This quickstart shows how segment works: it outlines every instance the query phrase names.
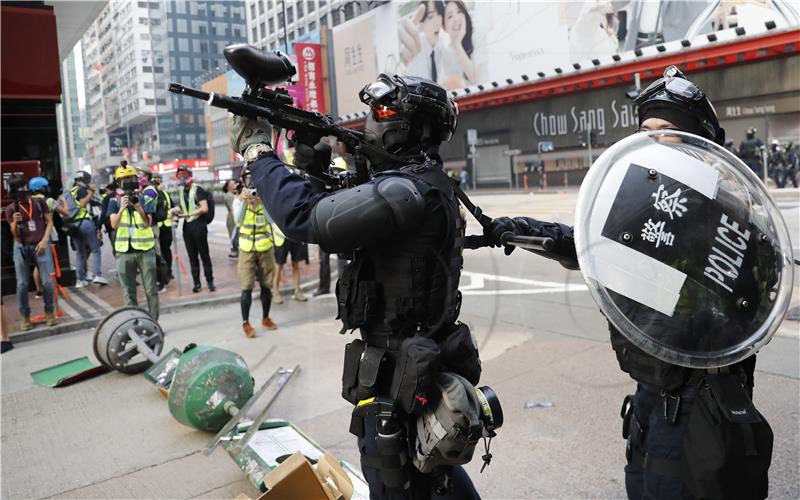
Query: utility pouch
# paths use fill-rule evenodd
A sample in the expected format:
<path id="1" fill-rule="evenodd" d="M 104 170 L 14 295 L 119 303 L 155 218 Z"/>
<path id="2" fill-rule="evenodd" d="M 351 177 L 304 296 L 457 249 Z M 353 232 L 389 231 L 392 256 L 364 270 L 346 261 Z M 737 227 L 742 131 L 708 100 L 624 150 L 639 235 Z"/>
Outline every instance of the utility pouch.
<path id="1" fill-rule="evenodd" d="M 768 423 L 754 406 L 745 386 L 738 374 L 727 372 L 706 374 L 701 381 L 697 398 L 690 412 L 683 444 L 683 474 L 686 486 L 695 498 L 735 498 L 762 499 L 768 496 L 768 470 L 770 465 L 773 445 L 773 433 Z"/>
<path id="2" fill-rule="evenodd" d="M 377 281 L 360 279 L 362 261 L 353 261 L 344 271 L 336 286 L 336 291 L 338 314 L 336 318 L 342 320 L 342 328 L 340 333 L 344 334 L 348 330 L 353 330 L 381 317 L 381 290 L 380 285 Z"/>
<path id="3" fill-rule="evenodd" d="M 418 336 L 414 336 L 405 339 L 401 346 L 399 359 L 395 368 L 390 391 L 390 396 L 397 401 L 404 412 L 409 415 L 420 415 L 428 403 L 436 376 L 441 370 L 441 353 L 439 347 L 435 341 L 429 338 Z"/>
<path id="4" fill-rule="evenodd" d="M 476 343 L 467 325 L 459 322 L 454 327 L 454 328 L 439 344 L 442 355 L 442 360 L 448 371 L 458 374 L 468 380 L 473 386 L 479 383 L 481 372 L 481 364 Z"/>
<path id="5" fill-rule="evenodd" d="M 366 343 L 362 340 L 356 339 L 346 345 L 343 367 L 342 382 L 342 397 L 353 405 L 357 404 L 359 400 L 357 396 L 358 384 L 358 374 L 362 355 L 366 347 Z"/>
<path id="6" fill-rule="evenodd" d="M 358 339 L 346 345 L 342 379 L 342 397 L 355 406 L 360 401 L 377 395 L 381 379 L 381 368 L 386 357 L 386 350 L 380 348 L 369 346 L 362 340 Z"/>

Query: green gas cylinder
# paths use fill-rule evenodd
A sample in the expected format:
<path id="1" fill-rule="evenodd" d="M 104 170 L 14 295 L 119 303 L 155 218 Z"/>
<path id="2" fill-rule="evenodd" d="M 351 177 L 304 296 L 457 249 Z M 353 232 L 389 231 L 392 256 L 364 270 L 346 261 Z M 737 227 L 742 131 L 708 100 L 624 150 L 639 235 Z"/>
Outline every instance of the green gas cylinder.
<path id="1" fill-rule="evenodd" d="M 253 394 L 253 380 L 245 362 L 239 355 L 230 351 L 208 346 L 189 346 L 179 359 L 169 391 L 168 404 L 171 413 L 179 422 L 200 430 L 216 432 L 220 430 L 226 423 L 247 401 Z"/>

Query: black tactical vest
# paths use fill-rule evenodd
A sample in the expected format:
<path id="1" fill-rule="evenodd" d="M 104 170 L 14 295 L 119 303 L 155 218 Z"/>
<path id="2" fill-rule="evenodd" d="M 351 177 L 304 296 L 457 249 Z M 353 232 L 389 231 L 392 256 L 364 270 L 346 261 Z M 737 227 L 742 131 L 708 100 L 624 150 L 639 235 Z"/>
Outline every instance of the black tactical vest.
<path id="1" fill-rule="evenodd" d="M 425 163 L 411 165 L 376 175 L 375 183 L 391 176 L 405 176 L 413 181 L 425 202 L 425 216 L 416 231 L 391 236 L 354 252 L 354 259 L 339 284 L 360 297 L 349 305 L 340 303 L 340 317 L 360 319 L 362 336 L 369 344 L 373 336 L 404 338 L 412 335 L 435 336 L 443 327 L 452 325 L 458 316 L 461 296 L 458 287 L 463 261 L 462 257 L 465 223 L 460 211 L 459 203 L 452 189 L 452 183 L 438 163 L 428 159 Z M 345 322 L 345 328 L 357 326 Z M 360 311 L 350 311 L 354 306 Z"/>

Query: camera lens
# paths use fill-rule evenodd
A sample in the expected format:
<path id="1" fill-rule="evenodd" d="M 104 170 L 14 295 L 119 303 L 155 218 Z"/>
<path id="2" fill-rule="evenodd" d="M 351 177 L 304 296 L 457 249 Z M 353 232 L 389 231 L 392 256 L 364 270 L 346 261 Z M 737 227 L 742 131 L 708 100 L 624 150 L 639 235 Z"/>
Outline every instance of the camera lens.
<path id="1" fill-rule="evenodd" d="M 136 195 L 134 195 L 130 197 L 130 201 L 132 204 L 136 204 L 140 201 L 138 196 Z"/>

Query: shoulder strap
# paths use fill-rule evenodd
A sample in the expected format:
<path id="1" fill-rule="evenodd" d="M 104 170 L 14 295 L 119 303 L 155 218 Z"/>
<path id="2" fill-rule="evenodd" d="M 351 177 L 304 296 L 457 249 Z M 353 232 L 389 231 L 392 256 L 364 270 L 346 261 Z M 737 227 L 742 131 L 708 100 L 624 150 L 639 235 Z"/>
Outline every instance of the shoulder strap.
<path id="1" fill-rule="evenodd" d="M 469 213 L 473 215 L 481 225 L 482 227 L 486 227 L 491 223 L 492 219 L 483 213 L 481 208 L 473 203 L 463 191 L 455 180 L 453 180 L 453 191 Z"/>

